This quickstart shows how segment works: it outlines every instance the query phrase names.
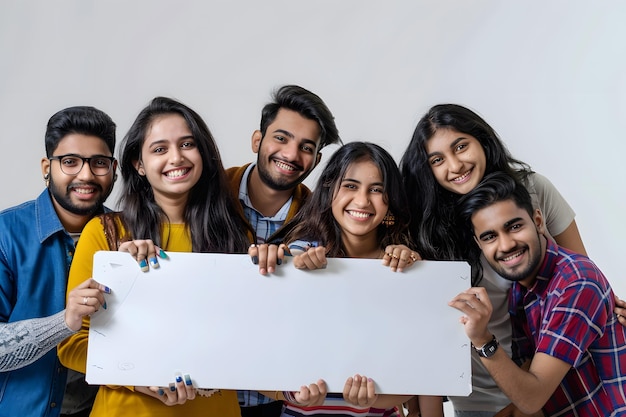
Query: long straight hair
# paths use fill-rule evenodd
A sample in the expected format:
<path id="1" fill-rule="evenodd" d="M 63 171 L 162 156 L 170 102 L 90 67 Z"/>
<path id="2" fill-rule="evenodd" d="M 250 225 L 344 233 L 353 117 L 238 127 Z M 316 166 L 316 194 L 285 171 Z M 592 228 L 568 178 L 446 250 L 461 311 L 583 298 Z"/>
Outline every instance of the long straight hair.
<path id="1" fill-rule="evenodd" d="M 384 249 L 388 244 L 404 244 L 410 247 L 410 241 L 407 231 L 409 217 L 407 202 L 397 165 L 389 153 L 379 146 L 368 142 L 349 142 L 341 147 L 332 155 L 319 178 L 312 194 L 295 217 L 276 234 L 272 239 L 288 243 L 297 239 L 305 239 L 311 241 L 317 241 L 324 245 L 329 257 L 346 257 L 347 253 L 342 240 L 342 231 L 332 213 L 332 202 L 349 166 L 354 163 L 362 161 L 371 161 L 378 167 L 382 175 L 385 193 L 384 198 L 395 219 L 394 224 L 389 226 L 379 225 L 377 231 L 380 248 Z"/>
<path id="2" fill-rule="evenodd" d="M 156 97 L 141 111 L 122 142 L 121 171 L 124 182 L 120 202 L 122 210 L 121 216 L 133 239 L 150 239 L 158 245 L 162 245 L 161 238 L 162 225 L 169 223 L 168 217 L 155 201 L 152 187 L 145 176 L 140 176 L 135 168 L 135 162 L 141 159 L 141 150 L 145 139 L 154 121 L 162 116 L 174 114 L 182 116 L 191 131 L 202 160 L 202 172 L 198 182 L 191 188 L 184 214 L 184 219 L 190 233 L 193 252 L 244 253 L 248 245 L 244 223 L 237 213 L 227 182 L 217 146 L 208 126 L 197 113 L 185 105 L 170 98 Z"/>
<path id="3" fill-rule="evenodd" d="M 472 247 L 473 242 L 466 242 L 462 232 L 462 226 L 456 217 L 455 210 L 460 195 L 444 189 L 437 181 L 428 162 L 426 143 L 441 129 L 447 129 L 473 136 L 478 140 L 485 154 L 486 160 L 485 175 L 495 172 L 503 172 L 523 182 L 532 171 L 529 165 L 512 157 L 510 153 L 494 129 L 480 116 L 468 108 L 454 104 L 441 104 L 432 107 L 418 122 L 411 140 L 401 160 L 400 168 L 412 215 L 409 228 L 418 250 L 424 259 L 437 260 L 468 260 L 471 256 L 467 249 Z M 482 274 L 482 269 L 479 265 L 472 265 L 474 280 L 476 285 Z"/>

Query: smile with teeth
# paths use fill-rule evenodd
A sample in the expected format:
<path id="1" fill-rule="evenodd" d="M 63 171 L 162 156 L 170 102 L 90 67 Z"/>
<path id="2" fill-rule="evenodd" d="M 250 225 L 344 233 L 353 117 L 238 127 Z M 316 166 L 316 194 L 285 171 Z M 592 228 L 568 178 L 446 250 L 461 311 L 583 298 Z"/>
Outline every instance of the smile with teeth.
<path id="1" fill-rule="evenodd" d="M 460 176 L 453 179 L 452 182 L 461 182 L 470 175 L 470 174 L 472 170 L 468 170 L 467 172 Z"/>
<path id="2" fill-rule="evenodd" d="M 290 171 L 296 171 L 295 167 L 278 160 L 274 160 L 274 162 L 278 168 L 283 170 Z"/>
<path id="3" fill-rule="evenodd" d="M 502 261 L 504 262 L 508 262 L 514 260 L 514 259 L 519 257 L 522 256 L 525 251 L 526 250 L 519 250 L 513 254 L 506 257 L 501 258 Z"/>
<path id="4" fill-rule="evenodd" d="M 360 219 L 366 219 L 373 215 L 372 214 L 360 211 L 357 211 L 347 210 L 347 213 L 351 216 Z"/>
<path id="5" fill-rule="evenodd" d="M 178 169 L 169 171 L 165 174 L 168 178 L 173 179 L 183 176 L 189 172 L 191 170 L 188 168 L 180 168 L 182 169 Z"/>
<path id="6" fill-rule="evenodd" d="M 74 191 L 79 194 L 91 194 L 95 192 L 96 191 L 92 188 L 73 188 Z"/>

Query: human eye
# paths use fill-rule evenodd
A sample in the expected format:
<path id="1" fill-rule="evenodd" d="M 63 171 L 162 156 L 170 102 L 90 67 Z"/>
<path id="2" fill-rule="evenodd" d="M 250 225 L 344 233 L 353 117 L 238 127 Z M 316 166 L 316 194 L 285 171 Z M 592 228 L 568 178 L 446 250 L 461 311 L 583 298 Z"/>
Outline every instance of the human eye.
<path id="1" fill-rule="evenodd" d="M 351 182 L 344 182 L 342 185 L 342 187 L 347 189 L 350 190 L 356 190 L 357 188 L 356 184 L 355 184 Z"/>
<path id="2" fill-rule="evenodd" d="M 196 147 L 196 145 L 194 141 L 190 140 L 188 141 L 186 141 L 181 144 L 181 148 L 187 149 L 191 149 Z"/>
<path id="3" fill-rule="evenodd" d="M 79 165 L 81 160 L 80 158 L 71 156 L 65 156 L 67 157 L 63 157 L 60 161 L 63 166 L 70 167 L 75 167 Z"/>
<path id="4" fill-rule="evenodd" d="M 375 193 L 380 193 L 380 194 L 384 193 L 384 191 L 383 187 L 379 186 L 375 186 L 370 188 L 370 192 Z"/>
<path id="5" fill-rule="evenodd" d="M 108 168 L 111 162 L 108 158 L 92 158 L 91 161 L 91 165 L 95 168 Z"/>
<path id="6" fill-rule="evenodd" d="M 437 156 L 430 159 L 430 164 L 434 166 L 440 165 L 443 161 L 443 159 L 441 156 Z"/>
<path id="7" fill-rule="evenodd" d="M 512 231 L 519 231 L 523 226 L 523 224 L 519 223 L 514 223 L 516 224 L 512 224 L 509 229 Z"/>
<path id="8" fill-rule="evenodd" d="M 460 152 L 466 149 L 469 145 L 470 144 L 464 143 L 460 143 L 455 147 L 455 151 L 458 152 Z"/>
<path id="9" fill-rule="evenodd" d="M 279 135 L 275 135 L 274 137 L 276 141 L 281 142 L 285 142 L 286 140 L 284 136 Z"/>
<path id="10" fill-rule="evenodd" d="M 493 233 L 487 233 L 480 236 L 480 240 L 483 242 L 488 243 L 492 241 L 496 238 L 496 235 Z"/>

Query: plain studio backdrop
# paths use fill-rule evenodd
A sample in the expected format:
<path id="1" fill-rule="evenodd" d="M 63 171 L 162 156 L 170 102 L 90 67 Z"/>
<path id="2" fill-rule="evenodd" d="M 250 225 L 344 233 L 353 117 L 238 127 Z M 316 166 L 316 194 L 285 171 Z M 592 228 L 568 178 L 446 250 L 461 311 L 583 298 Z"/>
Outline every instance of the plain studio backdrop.
<path id="1" fill-rule="evenodd" d="M 250 148 L 251 133 L 259 127 L 260 111 L 274 89 L 285 84 L 298 84 L 320 95 L 334 113 L 343 141 L 364 140 L 381 143 L 399 162 L 419 118 L 434 104 L 451 102 L 466 105 L 479 113 L 495 128 L 515 156 L 552 180 L 577 213 L 576 220 L 590 257 L 599 265 L 622 298 L 626 297 L 626 281 L 623 276 L 626 201 L 624 182 L 626 115 L 626 56 L 624 52 L 626 4 L 619 1 L 544 1 L 504 2 L 499 0 L 465 1 L 253 1 L 172 1 L 4 0 L 0 5 L 0 139 L 2 160 L 0 164 L 0 209 L 37 197 L 44 187 L 39 160 L 45 155 L 43 138 L 47 121 L 54 112 L 73 105 L 91 105 L 106 111 L 118 125 L 118 145 L 139 111 L 155 96 L 162 95 L 178 99 L 202 114 L 217 140 L 226 168 L 256 159 Z M 312 186 L 323 162 L 305 183 Z M 324 151 L 322 163 L 335 148 Z M 117 193 L 107 202 L 114 208 Z"/>

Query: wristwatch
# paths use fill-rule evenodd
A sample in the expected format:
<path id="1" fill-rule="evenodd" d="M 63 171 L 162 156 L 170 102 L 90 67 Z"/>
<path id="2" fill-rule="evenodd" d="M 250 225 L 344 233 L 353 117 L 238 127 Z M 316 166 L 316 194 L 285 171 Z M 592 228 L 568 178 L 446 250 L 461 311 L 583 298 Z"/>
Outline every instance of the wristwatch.
<path id="1" fill-rule="evenodd" d="M 492 340 L 488 342 L 481 347 L 477 347 L 472 344 L 473 347 L 480 357 L 488 358 L 493 356 L 498 348 L 499 344 L 495 336 L 494 334 Z"/>

